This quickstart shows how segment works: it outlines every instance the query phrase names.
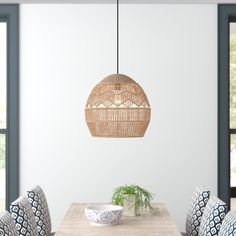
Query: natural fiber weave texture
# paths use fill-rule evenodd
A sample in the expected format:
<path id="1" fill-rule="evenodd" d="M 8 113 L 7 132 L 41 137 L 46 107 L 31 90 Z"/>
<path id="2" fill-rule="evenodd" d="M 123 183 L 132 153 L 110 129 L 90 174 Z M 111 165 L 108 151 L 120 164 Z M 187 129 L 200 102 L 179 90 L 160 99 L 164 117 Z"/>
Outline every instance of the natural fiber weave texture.
<path id="1" fill-rule="evenodd" d="M 151 109 L 146 95 L 141 87 L 133 80 L 127 76 L 122 74 L 112 74 L 104 79 L 94 87 L 87 101 L 85 112 L 85 118 L 92 136 L 103 137 L 143 137 L 150 121 Z"/>

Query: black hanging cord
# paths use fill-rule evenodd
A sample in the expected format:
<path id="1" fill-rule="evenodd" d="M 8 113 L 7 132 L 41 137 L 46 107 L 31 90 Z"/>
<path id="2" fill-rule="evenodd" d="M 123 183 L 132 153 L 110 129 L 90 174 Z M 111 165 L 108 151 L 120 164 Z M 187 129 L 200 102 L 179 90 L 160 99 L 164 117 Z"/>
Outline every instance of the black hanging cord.
<path id="1" fill-rule="evenodd" d="M 117 74 L 119 74 L 119 0 L 117 0 Z"/>

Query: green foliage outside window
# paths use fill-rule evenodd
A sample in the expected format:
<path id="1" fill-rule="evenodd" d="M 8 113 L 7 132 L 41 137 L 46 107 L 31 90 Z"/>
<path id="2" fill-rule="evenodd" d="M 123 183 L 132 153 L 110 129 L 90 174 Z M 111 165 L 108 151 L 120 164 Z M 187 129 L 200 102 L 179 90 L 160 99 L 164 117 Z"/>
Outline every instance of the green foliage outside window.
<path id="1" fill-rule="evenodd" d="M 6 106 L 3 104 L 1 104 L 2 101 L 0 101 L 0 124 L 0 128 L 5 128 L 6 124 Z"/>
<path id="2" fill-rule="evenodd" d="M 236 135 L 234 134 L 230 136 L 231 138 L 231 151 L 230 168 L 231 183 L 231 187 L 236 187 L 236 154 L 235 150 L 236 146 Z"/>
<path id="3" fill-rule="evenodd" d="M 0 169 L 3 168 L 5 168 L 5 135 L 0 134 Z"/>
<path id="4" fill-rule="evenodd" d="M 230 66 L 229 70 L 230 74 L 230 128 L 235 130 L 236 126 L 236 34 L 231 32 L 230 37 Z M 231 152 L 231 159 L 230 163 L 231 167 L 230 166 L 231 172 L 231 186 L 235 186 L 236 180 L 236 158 L 235 154 L 236 144 L 236 135 L 232 135 L 230 136 L 231 140 L 231 146 L 230 144 Z"/>
<path id="5" fill-rule="evenodd" d="M 236 34 L 231 34 L 230 37 L 230 128 L 236 128 Z"/>

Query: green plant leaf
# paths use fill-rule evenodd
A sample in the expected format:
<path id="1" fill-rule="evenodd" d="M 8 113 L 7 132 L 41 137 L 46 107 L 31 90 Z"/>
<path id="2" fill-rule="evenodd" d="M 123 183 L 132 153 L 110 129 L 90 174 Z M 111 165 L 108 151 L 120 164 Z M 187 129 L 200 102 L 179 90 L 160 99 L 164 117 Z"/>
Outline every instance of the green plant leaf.
<path id="1" fill-rule="evenodd" d="M 154 214 L 158 213 L 157 212 L 157 209 L 155 209 L 151 206 L 151 202 L 153 198 L 153 194 L 141 187 L 135 184 L 131 184 L 133 185 L 128 185 L 120 186 L 114 189 L 112 197 L 112 203 L 114 204 L 123 206 L 124 200 L 126 195 L 135 195 L 135 208 L 139 210 L 148 209 Z"/>

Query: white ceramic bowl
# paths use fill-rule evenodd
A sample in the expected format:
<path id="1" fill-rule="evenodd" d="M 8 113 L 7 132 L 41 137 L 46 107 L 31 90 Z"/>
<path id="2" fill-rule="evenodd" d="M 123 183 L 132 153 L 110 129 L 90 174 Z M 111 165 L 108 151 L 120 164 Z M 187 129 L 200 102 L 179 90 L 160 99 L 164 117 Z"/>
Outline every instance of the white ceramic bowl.
<path id="1" fill-rule="evenodd" d="M 92 206 L 87 206 L 85 209 L 85 214 L 88 220 L 93 224 L 106 225 L 117 224 L 120 220 L 122 216 L 123 212 L 123 208 L 122 206 L 112 205 L 90 205 Z"/>

